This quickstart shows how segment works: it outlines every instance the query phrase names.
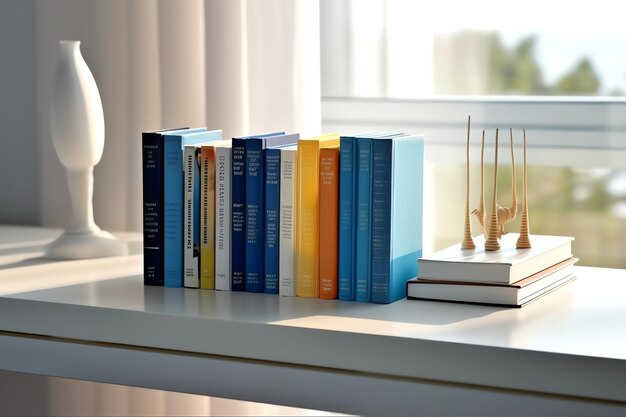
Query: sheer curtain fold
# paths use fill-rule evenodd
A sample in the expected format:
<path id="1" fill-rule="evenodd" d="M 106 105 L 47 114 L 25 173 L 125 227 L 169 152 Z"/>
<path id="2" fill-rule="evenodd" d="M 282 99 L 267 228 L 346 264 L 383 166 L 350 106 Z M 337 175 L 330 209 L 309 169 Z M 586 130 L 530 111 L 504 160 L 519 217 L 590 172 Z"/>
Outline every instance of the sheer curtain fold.
<path id="1" fill-rule="evenodd" d="M 65 227 L 70 216 L 65 174 L 52 149 L 47 120 L 47 106 L 56 61 L 57 41 L 63 39 L 81 39 L 81 50 L 98 84 L 104 107 L 106 130 L 105 152 L 95 171 L 94 203 L 96 223 L 107 230 L 141 230 L 141 131 L 182 126 L 206 126 L 213 129 L 223 128 L 225 137 L 269 130 L 299 131 L 305 136 L 320 133 L 319 7 L 317 0 L 190 0 L 181 2 L 167 1 L 106 1 L 59 0 L 53 3 L 43 1 L 37 2 L 38 114 L 41 179 L 41 223 L 46 226 Z"/>

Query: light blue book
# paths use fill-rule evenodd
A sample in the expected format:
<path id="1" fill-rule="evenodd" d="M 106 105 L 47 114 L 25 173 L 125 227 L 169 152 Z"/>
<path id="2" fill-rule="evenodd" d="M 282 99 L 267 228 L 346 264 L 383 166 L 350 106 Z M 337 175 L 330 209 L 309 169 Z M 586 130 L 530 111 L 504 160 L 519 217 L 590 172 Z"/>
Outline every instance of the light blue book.
<path id="1" fill-rule="evenodd" d="M 419 275 L 417 261 L 422 255 L 423 209 L 423 201 L 424 135 L 419 135 L 374 139 L 372 145 L 373 162 L 372 171 L 372 226 L 371 245 L 371 301 L 377 303 L 390 303 L 405 297 L 407 281 Z"/>
<path id="2" fill-rule="evenodd" d="M 183 156 L 185 146 L 199 144 L 204 142 L 222 139 L 222 130 L 209 131 L 205 128 L 198 128 L 181 131 L 171 132 L 163 135 L 164 156 L 163 172 L 164 214 L 164 286 L 169 287 L 183 287 L 183 222 L 184 212 L 183 208 L 184 190 L 183 183 L 184 179 Z"/>

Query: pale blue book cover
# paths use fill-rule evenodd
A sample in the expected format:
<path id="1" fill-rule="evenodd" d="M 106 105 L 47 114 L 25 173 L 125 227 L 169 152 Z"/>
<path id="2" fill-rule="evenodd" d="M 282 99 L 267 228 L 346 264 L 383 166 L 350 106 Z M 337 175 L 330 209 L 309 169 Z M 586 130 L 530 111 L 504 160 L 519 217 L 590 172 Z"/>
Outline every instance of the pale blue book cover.
<path id="1" fill-rule="evenodd" d="M 378 221 L 374 220 L 375 226 L 372 241 L 373 245 L 372 274 L 372 302 L 381 303 L 389 303 L 406 297 L 406 282 L 418 275 L 417 260 L 422 256 L 423 240 L 423 210 L 424 190 L 423 182 L 424 160 L 424 138 L 422 134 L 388 139 L 380 139 L 382 143 L 375 144 L 374 169 L 378 171 L 375 180 L 378 185 L 378 201 L 374 203 L 380 216 Z M 388 216 L 384 213 L 388 207 Z"/>
<path id="2" fill-rule="evenodd" d="M 164 148 L 163 178 L 164 184 L 164 209 L 164 285 L 168 287 L 183 287 L 183 224 L 184 212 L 183 208 L 184 192 L 184 176 L 183 159 L 184 147 L 188 145 L 196 145 L 204 142 L 222 139 L 222 130 L 209 131 L 205 128 L 198 128 L 166 134 L 163 136 Z"/>

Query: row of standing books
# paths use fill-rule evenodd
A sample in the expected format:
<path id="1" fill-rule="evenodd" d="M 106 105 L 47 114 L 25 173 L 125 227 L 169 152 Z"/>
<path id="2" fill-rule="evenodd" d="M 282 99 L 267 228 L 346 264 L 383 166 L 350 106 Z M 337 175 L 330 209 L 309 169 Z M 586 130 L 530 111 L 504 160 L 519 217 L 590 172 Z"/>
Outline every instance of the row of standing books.
<path id="1" fill-rule="evenodd" d="M 397 133 L 353 136 L 326 135 L 304 139 L 295 134 L 277 132 L 223 140 L 221 130 L 183 129 L 142 133 L 144 242 L 144 281 L 146 285 L 271 293 L 292 296 L 390 303 L 406 296 L 406 282 L 417 274 L 417 260 L 422 254 L 422 225 L 424 136 Z"/>

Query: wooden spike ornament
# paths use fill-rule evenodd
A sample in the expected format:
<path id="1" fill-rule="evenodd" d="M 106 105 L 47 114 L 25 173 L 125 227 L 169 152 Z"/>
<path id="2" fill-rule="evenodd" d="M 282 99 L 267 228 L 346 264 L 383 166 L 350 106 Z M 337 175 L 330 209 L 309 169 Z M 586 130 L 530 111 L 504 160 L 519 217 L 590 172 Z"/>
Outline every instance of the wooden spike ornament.
<path id="1" fill-rule="evenodd" d="M 471 223 L 470 218 L 469 199 L 470 171 L 469 153 L 470 133 L 470 126 L 471 116 L 468 116 L 467 134 L 466 155 L 466 203 L 465 212 L 464 235 L 463 240 L 461 246 L 462 249 L 475 249 L 475 244 L 472 237 Z"/>
<path id="2" fill-rule="evenodd" d="M 528 216 L 527 193 L 527 176 L 526 153 L 526 140 L 525 129 L 523 129 L 523 141 L 524 153 L 523 176 L 523 184 L 522 209 L 522 213 L 520 229 L 520 235 L 516 243 L 516 248 L 521 249 L 526 249 L 531 248 L 531 244 L 529 236 L 529 221 Z"/>
<path id="3" fill-rule="evenodd" d="M 485 237 L 487 234 L 485 230 L 486 218 L 485 206 L 484 189 L 484 158 L 485 136 L 485 132 L 483 129 L 482 134 L 481 157 L 481 176 L 480 183 L 481 181 L 480 197 L 479 208 L 472 211 L 472 214 L 476 216 L 483 230 Z"/>
<path id="4" fill-rule="evenodd" d="M 510 129 L 510 146 L 512 165 L 512 199 L 511 203 L 509 207 L 502 207 L 498 205 L 498 219 L 499 223 L 498 240 L 504 233 L 504 225 L 512 221 L 516 218 L 517 212 L 516 178 L 515 162 L 514 155 L 513 142 L 513 138 L 512 129 Z"/>
<path id="5" fill-rule="evenodd" d="M 497 182 L 498 160 L 498 129 L 496 129 L 495 152 L 494 174 L 493 195 L 490 215 L 487 222 L 485 248 L 488 251 L 495 251 L 500 249 L 500 244 L 498 241 L 498 237 L 500 226 L 498 217 L 497 196 Z"/>

